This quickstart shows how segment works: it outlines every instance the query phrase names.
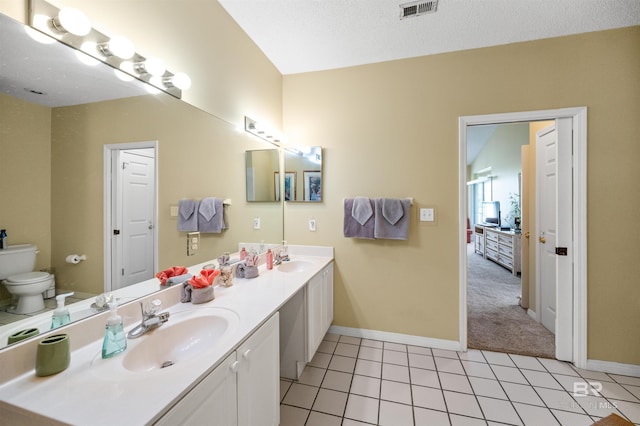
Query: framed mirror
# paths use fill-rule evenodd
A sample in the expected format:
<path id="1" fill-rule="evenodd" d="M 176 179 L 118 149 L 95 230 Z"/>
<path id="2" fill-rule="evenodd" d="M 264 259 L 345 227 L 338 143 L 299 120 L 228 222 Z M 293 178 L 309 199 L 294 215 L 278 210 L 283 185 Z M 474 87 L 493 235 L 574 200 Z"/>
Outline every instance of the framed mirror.
<path id="1" fill-rule="evenodd" d="M 315 146 L 311 147 L 284 147 L 284 156 L 285 193 L 289 187 L 289 196 L 284 201 L 299 202 L 321 202 L 323 199 L 323 155 L 321 146 Z"/>
<path id="2" fill-rule="evenodd" d="M 245 156 L 246 180 L 246 200 L 249 202 L 271 202 L 280 201 L 279 149 L 247 150 Z"/>

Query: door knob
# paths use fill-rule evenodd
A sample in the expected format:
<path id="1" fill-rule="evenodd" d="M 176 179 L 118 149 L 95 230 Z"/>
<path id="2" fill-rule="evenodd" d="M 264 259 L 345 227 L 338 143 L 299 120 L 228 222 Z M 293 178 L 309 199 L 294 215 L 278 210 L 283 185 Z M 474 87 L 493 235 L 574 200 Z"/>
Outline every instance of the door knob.
<path id="1" fill-rule="evenodd" d="M 152 222 L 149 222 L 148 229 L 150 229 L 150 230 L 154 228 L 152 227 L 154 227 Z"/>
<path id="2" fill-rule="evenodd" d="M 530 238 L 530 232 L 526 231 L 528 232 L 525 232 L 523 236 L 528 239 Z"/>
<path id="3" fill-rule="evenodd" d="M 540 243 L 544 244 L 545 242 L 546 244 L 546 238 L 542 236 L 540 237 L 539 238 Z"/>

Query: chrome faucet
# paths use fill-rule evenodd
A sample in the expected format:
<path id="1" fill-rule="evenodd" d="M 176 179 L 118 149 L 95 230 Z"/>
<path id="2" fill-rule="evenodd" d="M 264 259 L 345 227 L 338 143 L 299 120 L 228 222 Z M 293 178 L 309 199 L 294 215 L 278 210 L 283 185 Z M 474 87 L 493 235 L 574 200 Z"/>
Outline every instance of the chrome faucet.
<path id="1" fill-rule="evenodd" d="M 274 265 L 278 265 L 282 263 L 282 262 L 289 261 L 289 257 L 287 252 L 286 254 L 284 248 L 280 248 L 275 250 L 274 257 Z"/>
<path id="2" fill-rule="evenodd" d="M 130 339 L 134 339 L 139 337 L 151 330 L 160 326 L 168 321 L 170 314 L 167 312 L 158 313 L 161 308 L 162 304 L 161 300 L 156 299 L 147 303 L 140 302 L 142 317 L 141 323 L 128 332 L 127 337 Z"/>

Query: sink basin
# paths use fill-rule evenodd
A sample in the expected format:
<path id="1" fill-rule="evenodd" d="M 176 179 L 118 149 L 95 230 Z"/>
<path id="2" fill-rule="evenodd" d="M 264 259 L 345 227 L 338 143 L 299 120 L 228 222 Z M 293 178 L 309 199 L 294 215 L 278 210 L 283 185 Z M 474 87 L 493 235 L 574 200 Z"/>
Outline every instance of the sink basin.
<path id="1" fill-rule="evenodd" d="M 132 347 L 125 352 L 122 361 L 122 367 L 132 372 L 146 372 L 160 369 L 183 363 L 188 366 L 188 360 L 196 356 L 203 354 L 235 329 L 239 321 L 238 317 L 233 311 L 221 308 L 200 308 L 171 314 L 169 321 L 160 327 L 137 339 Z"/>
<path id="2" fill-rule="evenodd" d="M 281 263 L 277 268 L 280 272 L 300 272 L 305 270 L 313 266 L 312 262 L 300 260 L 290 261 Z"/>

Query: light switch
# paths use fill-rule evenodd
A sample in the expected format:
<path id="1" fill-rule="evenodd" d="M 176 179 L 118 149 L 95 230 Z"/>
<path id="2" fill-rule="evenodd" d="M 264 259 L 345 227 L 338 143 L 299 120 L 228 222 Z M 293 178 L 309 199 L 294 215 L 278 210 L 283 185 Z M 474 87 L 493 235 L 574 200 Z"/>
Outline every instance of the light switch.
<path id="1" fill-rule="evenodd" d="M 420 221 L 423 222 L 433 222 L 435 219 L 435 209 L 433 208 L 421 208 L 420 211 Z"/>
<path id="2" fill-rule="evenodd" d="M 177 205 L 171 205 L 170 208 L 170 217 L 177 217 L 179 212 L 178 207 Z"/>
<path id="3" fill-rule="evenodd" d="M 253 219 L 253 229 L 255 230 L 259 230 L 261 227 L 261 221 L 259 217 L 257 217 Z"/>
<path id="4" fill-rule="evenodd" d="M 315 232 L 316 230 L 316 220 L 314 219 L 310 219 L 309 222 L 309 231 Z"/>

